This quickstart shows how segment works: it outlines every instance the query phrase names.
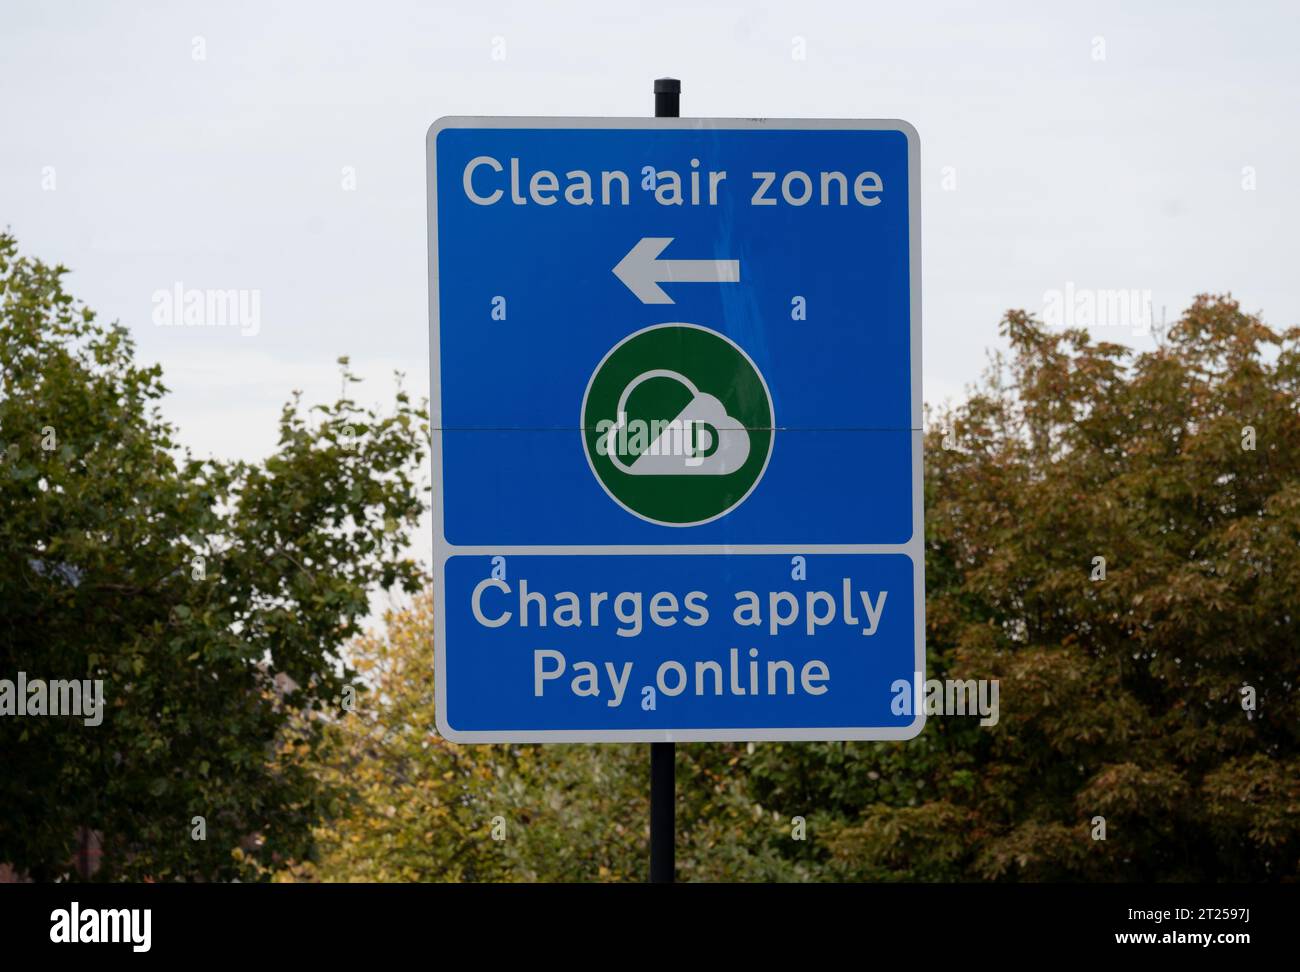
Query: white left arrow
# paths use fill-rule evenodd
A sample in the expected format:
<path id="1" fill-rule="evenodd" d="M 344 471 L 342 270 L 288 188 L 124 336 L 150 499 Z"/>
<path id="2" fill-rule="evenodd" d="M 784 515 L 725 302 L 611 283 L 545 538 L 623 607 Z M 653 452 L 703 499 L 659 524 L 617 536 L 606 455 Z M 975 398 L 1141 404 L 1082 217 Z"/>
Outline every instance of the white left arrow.
<path id="1" fill-rule="evenodd" d="M 658 284 L 667 282 L 722 283 L 738 282 L 740 278 L 740 264 L 738 260 L 700 260 L 658 259 L 660 253 L 672 242 L 674 238 L 641 238 L 613 269 L 613 273 L 644 304 L 673 304 L 673 300 Z"/>

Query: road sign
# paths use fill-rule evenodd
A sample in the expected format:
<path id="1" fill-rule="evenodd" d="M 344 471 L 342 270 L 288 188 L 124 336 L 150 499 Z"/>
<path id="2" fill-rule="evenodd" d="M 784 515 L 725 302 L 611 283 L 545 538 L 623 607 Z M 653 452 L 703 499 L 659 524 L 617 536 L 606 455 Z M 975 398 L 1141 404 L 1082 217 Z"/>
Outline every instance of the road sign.
<path id="1" fill-rule="evenodd" d="M 436 688 L 439 730 L 458 742 L 911 738 L 925 722 L 918 700 L 924 669 L 921 459 L 918 145 L 914 129 L 896 121 L 511 118 L 448 118 L 428 132 Z"/>

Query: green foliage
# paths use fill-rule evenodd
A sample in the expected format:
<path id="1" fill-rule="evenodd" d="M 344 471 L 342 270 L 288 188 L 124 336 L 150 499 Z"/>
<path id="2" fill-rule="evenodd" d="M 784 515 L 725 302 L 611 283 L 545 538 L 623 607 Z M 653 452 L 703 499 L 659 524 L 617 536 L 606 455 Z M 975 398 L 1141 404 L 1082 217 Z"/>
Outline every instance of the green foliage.
<path id="1" fill-rule="evenodd" d="M 349 654 L 364 688 L 353 709 L 323 720 L 323 739 L 313 768 L 327 795 L 313 859 L 294 866 L 287 877 L 339 881 L 471 881 L 576 879 L 601 875 L 628 877 L 622 869 L 636 858 L 640 827 L 626 828 L 617 814 L 601 815 L 632 789 L 619 753 L 594 747 L 460 746 L 436 734 L 432 669 L 433 607 L 428 591 L 404 610 L 387 613 L 384 635 L 359 638 Z"/>
<path id="2" fill-rule="evenodd" d="M 645 877 L 648 830 L 648 759 L 646 746 L 532 745 L 463 746 L 437 736 L 432 678 L 433 598 L 427 591 L 405 609 L 387 614 L 384 635 L 357 639 L 349 655 L 366 688 L 354 710 L 327 718 L 314 772 L 329 793 L 313 859 L 297 863 L 281 876 L 286 879 L 341 881 L 637 881 Z M 774 842 L 781 829 L 744 799 L 734 768 L 744 746 L 679 747 L 679 822 L 686 834 L 678 853 L 682 874 L 707 879 L 797 878 L 801 872 L 760 840 L 738 841 L 739 832 Z"/>
<path id="3" fill-rule="evenodd" d="M 497 856 L 486 852 L 474 832 L 484 820 L 483 800 L 502 779 L 519 779 L 520 763 L 508 749 L 479 754 L 438 737 L 434 720 L 434 685 L 430 676 L 432 622 L 428 594 L 424 594 L 407 611 L 386 614 L 386 636 L 359 638 L 349 652 L 361 690 L 352 706 L 329 718 L 308 712 L 303 720 L 324 730 L 313 770 L 322 787 L 323 822 L 317 830 L 318 853 L 299 868 L 296 877 L 354 881 L 493 880 L 504 874 Z"/>
<path id="4" fill-rule="evenodd" d="M 1012 350 L 970 400 L 934 424 L 954 430 L 957 449 L 943 449 L 937 432 L 927 444 L 927 625 L 931 677 L 1000 678 L 1002 718 L 996 729 L 979 729 L 972 720 L 935 718 L 918 745 L 855 747 L 853 779 L 868 765 L 887 779 L 886 761 L 909 782 L 884 798 L 868 792 L 844 802 L 839 781 L 818 785 L 818 757 L 805 755 L 791 777 L 814 784 L 798 798 L 834 810 L 823 833 L 836 874 L 848 878 L 1067 880 L 1271 880 L 1300 874 L 1300 704 L 1296 693 L 1300 614 L 1300 330 L 1276 334 L 1228 298 L 1201 297 L 1153 351 L 1137 355 L 1077 331 L 1051 332 L 1021 312 L 1003 322 Z M 1095 816 L 1106 818 L 1106 840 L 1092 839 Z M 1092 580 L 1095 557 L 1105 557 L 1105 580 Z M 1257 693 L 1253 712 L 1242 707 L 1245 686 Z"/>
<path id="5" fill-rule="evenodd" d="M 100 727 L 73 718 L 0 718 L 0 859 L 41 880 L 67 875 L 79 826 L 104 834 L 103 878 L 214 879 L 255 876 L 278 859 L 304 854 L 317 786 L 303 768 L 316 733 L 309 724 L 293 739 L 285 731 L 295 713 L 332 707 L 349 675 L 337 659 L 368 611 L 368 592 L 378 585 L 419 590 L 418 571 L 401 553 L 423 508 L 413 474 L 428 440 L 423 414 L 400 392 L 392 414 L 380 415 L 345 398 L 306 417 L 295 399 L 282 411 L 278 451 L 262 465 L 199 460 L 177 450 L 172 428 L 159 417 L 156 403 L 166 392 L 159 367 L 138 366 L 126 328 L 104 324 L 63 290 L 64 269 L 19 256 L 14 238 L 0 234 L 0 577 L 0 677 L 103 679 L 107 711 Z M 206 817 L 207 841 L 191 840 L 192 817 Z"/>
<path id="6" fill-rule="evenodd" d="M 20 257 L 12 237 L 0 235 L 0 677 L 103 678 L 108 712 L 98 728 L 72 718 L 0 718 L 0 858 L 42 880 L 67 875 L 79 826 L 105 835 L 104 879 L 639 880 L 646 873 L 648 754 L 645 746 L 457 746 L 436 736 L 432 674 L 433 602 L 403 551 L 423 506 L 412 473 L 423 457 L 428 423 L 404 395 L 382 416 L 346 398 L 305 417 L 295 397 L 282 413 L 278 451 L 261 465 L 195 459 L 179 450 L 156 405 L 165 392 L 159 369 L 136 365 L 125 329 L 101 323 L 62 289 L 63 269 Z M 1300 329 L 1277 334 L 1228 298 L 1200 297 L 1154 350 L 1139 354 L 1011 312 L 1003 322 L 1010 349 L 964 404 L 935 417 L 926 452 L 927 626 L 929 677 L 1000 680 L 1000 722 L 937 716 L 909 743 L 699 744 L 678 746 L 678 876 L 690 880 L 1285 880 L 1300 877 L 1300 660 Z M 377 637 L 359 635 L 370 592 L 382 586 L 418 595 Z M 207 841 L 190 840 L 192 816 L 207 818 Z M 353 711 L 339 705 L 354 684 L 361 690 Z"/>
<path id="7" fill-rule="evenodd" d="M 906 743 L 696 744 L 678 747 L 678 875 L 686 880 L 1280 880 L 1300 876 L 1300 705 L 1296 691 L 1300 614 L 1300 330 L 1277 335 L 1227 298 L 1199 298 L 1155 350 L 1138 355 L 1075 331 L 1050 331 L 1020 312 L 1003 322 L 1011 352 L 963 405 L 937 418 L 927 449 L 927 614 L 930 678 L 1000 679 L 1000 722 L 985 728 L 973 717 L 931 717 L 922 736 Z M 399 786 L 378 751 L 360 759 L 385 795 L 320 837 L 334 864 L 318 876 L 554 880 L 641 879 L 646 867 L 648 758 L 645 746 L 451 747 L 434 739 L 431 685 L 414 675 L 429 668 L 433 605 L 424 600 L 408 677 L 384 683 L 365 719 L 388 728 L 418 724 L 425 749 L 455 754 L 447 784 L 434 766 L 427 800 L 453 803 L 472 872 L 426 861 L 400 871 L 369 871 L 373 851 L 358 831 L 376 827 L 416 862 L 429 835 L 418 812 L 395 834 L 379 812 Z M 492 841 L 490 820 L 506 820 L 507 840 Z M 791 839 L 796 816 L 807 818 L 807 841 Z M 361 656 L 386 651 L 383 640 L 361 643 Z M 1106 558 L 1105 580 L 1092 580 L 1095 557 Z M 1106 840 L 1093 840 L 1095 817 L 1105 817 Z M 1255 709 L 1243 709 L 1243 685 L 1256 692 Z M 944 428 L 955 430 L 956 449 L 942 448 Z M 1243 448 L 1245 425 L 1254 428 L 1255 450 Z M 406 705 L 414 692 L 420 717 L 411 720 Z"/>

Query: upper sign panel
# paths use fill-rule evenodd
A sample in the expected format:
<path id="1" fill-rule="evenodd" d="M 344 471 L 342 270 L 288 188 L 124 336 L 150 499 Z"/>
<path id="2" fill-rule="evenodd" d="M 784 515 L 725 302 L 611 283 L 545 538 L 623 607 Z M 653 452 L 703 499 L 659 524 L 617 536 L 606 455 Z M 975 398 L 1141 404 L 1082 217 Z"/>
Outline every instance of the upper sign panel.
<path id="1" fill-rule="evenodd" d="M 915 133 L 902 122 L 655 119 L 465 119 L 442 119 L 429 132 L 431 259 L 434 284 L 433 383 L 439 543 L 454 546 L 568 546 L 750 544 L 891 545 L 911 541 L 919 515 L 919 373 L 917 159 Z"/>

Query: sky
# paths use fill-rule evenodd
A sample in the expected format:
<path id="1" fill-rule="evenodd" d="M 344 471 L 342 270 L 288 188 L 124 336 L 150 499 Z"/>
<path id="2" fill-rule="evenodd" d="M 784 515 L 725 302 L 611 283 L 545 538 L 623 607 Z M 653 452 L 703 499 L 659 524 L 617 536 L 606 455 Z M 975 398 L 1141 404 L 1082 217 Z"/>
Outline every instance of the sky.
<path id="1" fill-rule="evenodd" d="M 257 460 L 274 449 L 278 411 L 292 388 L 311 401 L 331 400 L 340 388 L 336 358 L 348 354 L 374 401 L 391 400 L 393 370 L 418 397 L 428 392 L 425 132 L 442 115 L 650 115 L 654 77 L 682 78 L 684 116 L 903 118 L 920 130 L 922 179 L 923 387 L 926 402 L 955 401 L 980 375 L 1007 308 L 1050 309 L 1052 291 L 1134 295 L 1134 319 L 1098 322 L 1097 337 L 1150 348 L 1139 308 L 1173 319 L 1197 292 L 1230 292 L 1276 327 L 1300 319 L 1293 227 L 1300 225 L 1297 20 L 1294 3 L 1024 3 L 706 2 L 318 3 L 5 3 L 0 43 L 5 96 L 0 102 L 0 224 L 16 235 L 24 252 L 71 267 L 70 289 L 102 315 L 131 328 L 141 360 L 161 363 L 170 392 L 163 411 L 198 454 Z M 159 293 L 177 289 L 238 290 L 257 302 L 256 327 L 159 327 Z"/>

